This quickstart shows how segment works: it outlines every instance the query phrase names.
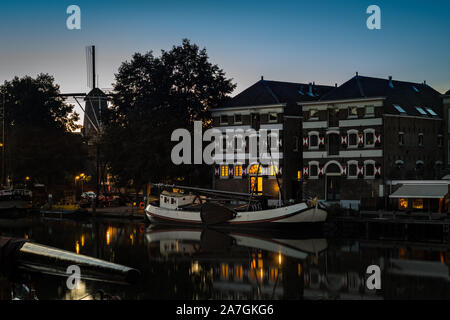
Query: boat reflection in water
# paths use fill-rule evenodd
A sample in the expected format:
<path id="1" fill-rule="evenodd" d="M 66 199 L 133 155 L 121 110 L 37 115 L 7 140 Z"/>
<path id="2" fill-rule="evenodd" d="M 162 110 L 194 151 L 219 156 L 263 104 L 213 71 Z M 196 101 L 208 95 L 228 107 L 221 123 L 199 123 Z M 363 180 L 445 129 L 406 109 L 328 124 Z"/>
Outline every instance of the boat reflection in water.
<path id="1" fill-rule="evenodd" d="M 180 299 L 184 300 L 201 299 L 431 299 L 450 299 L 449 243 L 411 242 L 406 240 L 325 238 L 321 234 L 304 236 L 300 230 L 295 234 L 248 233 L 207 229 L 164 227 L 148 227 L 142 222 L 119 220 L 91 219 L 84 221 L 36 218 L 13 220 L 0 219 L 0 236 L 31 239 L 35 242 L 114 263 L 133 267 L 141 271 L 142 275 L 134 286 L 83 279 L 78 290 L 67 289 L 65 277 L 34 273 L 18 279 L 10 279 L 0 275 L 0 299 L 11 299 L 11 292 L 24 299 L 31 295 L 19 284 L 26 284 L 40 300 L 57 299 L 93 299 L 100 290 L 125 300 Z M 366 287 L 367 269 L 372 264 L 381 268 L 381 290 L 371 290 Z"/>
<path id="2" fill-rule="evenodd" d="M 305 239 L 292 237 L 280 238 L 265 238 L 263 234 L 247 234 L 239 232 L 225 232 L 216 229 L 155 227 L 148 229 L 145 237 L 151 252 L 150 257 L 152 261 L 171 261 L 172 263 L 189 262 L 191 266 L 189 272 L 191 276 L 196 277 L 202 282 L 204 292 L 198 293 L 196 298 L 223 299 L 298 299 L 303 297 L 305 278 L 305 262 L 317 261 L 327 248 L 327 240 L 323 238 Z"/>

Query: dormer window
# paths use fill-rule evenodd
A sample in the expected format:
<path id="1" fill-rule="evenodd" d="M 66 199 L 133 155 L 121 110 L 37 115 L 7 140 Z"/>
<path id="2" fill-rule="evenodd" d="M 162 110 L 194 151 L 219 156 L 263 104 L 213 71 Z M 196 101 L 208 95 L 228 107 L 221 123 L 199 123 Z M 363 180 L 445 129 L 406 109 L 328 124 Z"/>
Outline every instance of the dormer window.
<path id="1" fill-rule="evenodd" d="M 420 107 L 416 107 L 416 110 L 422 115 L 427 115 L 427 113 Z"/>
<path id="2" fill-rule="evenodd" d="M 430 108 L 426 108 L 427 112 L 433 116 L 438 116 L 438 115 L 435 111 Z"/>
<path id="3" fill-rule="evenodd" d="M 395 104 L 393 105 L 398 112 L 402 114 L 407 112 L 400 106 Z"/>

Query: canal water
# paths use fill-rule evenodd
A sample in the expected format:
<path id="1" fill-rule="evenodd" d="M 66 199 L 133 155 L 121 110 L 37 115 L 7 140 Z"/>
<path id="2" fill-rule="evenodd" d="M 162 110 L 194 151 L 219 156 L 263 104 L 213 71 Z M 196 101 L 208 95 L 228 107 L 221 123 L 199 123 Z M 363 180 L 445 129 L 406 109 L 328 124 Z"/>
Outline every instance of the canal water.
<path id="1" fill-rule="evenodd" d="M 41 300 L 66 299 L 74 300 L 99 298 L 99 290 L 122 299 L 138 300 L 143 299 L 370 299 L 450 299 L 449 245 L 441 243 L 409 242 L 392 239 L 388 240 L 326 238 L 321 234 L 305 237 L 300 234 L 285 236 L 272 236 L 265 234 L 234 233 L 210 230 L 152 227 L 142 221 L 98 220 L 77 221 L 39 218 L 16 220 L 0 219 L 0 235 L 27 238 L 39 243 L 139 269 L 142 274 L 137 284 L 129 285 L 109 283 L 100 281 L 82 280 L 78 288 L 70 290 L 67 286 L 65 277 L 39 274 L 26 274 L 21 281 Z M 372 265 L 379 266 L 381 273 L 380 281 L 381 289 L 369 289 L 367 285 L 367 268 Z M 0 299 L 11 299 L 11 287 L 18 284 L 0 274 Z"/>

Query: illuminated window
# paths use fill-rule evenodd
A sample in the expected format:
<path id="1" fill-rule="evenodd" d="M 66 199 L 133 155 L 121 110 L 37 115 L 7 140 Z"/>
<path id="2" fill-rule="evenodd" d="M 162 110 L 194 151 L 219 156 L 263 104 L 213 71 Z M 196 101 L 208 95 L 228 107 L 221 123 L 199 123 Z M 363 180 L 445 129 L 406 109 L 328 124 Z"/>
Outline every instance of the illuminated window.
<path id="1" fill-rule="evenodd" d="M 253 193 L 261 194 L 263 190 L 263 178 L 261 177 L 251 177 L 250 180 L 250 192 Z M 256 182 L 256 187 L 255 185 Z"/>
<path id="2" fill-rule="evenodd" d="M 242 177 L 242 165 L 236 165 L 235 168 L 235 177 Z"/>
<path id="3" fill-rule="evenodd" d="M 258 171 L 258 174 L 262 174 L 262 170 L 260 165 L 255 164 L 253 165 L 249 168 L 249 174 L 254 174 L 256 175 Z M 258 168 L 259 166 L 259 170 Z"/>
<path id="4" fill-rule="evenodd" d="M 243 278 L 243 267 L 240 265 L 235 267 L 235 271 L 234 276 L 236 280 L 242 280 Z"/>
<path id="5" fill-rule="evenodd" d="M 301 170 L 298 170 L 297 175 L 297 180 L 300 181 L 301 181 L 302 178 L 302 174 Z"/>
<path id="6" fill-rule="evenodd" d="M 270 176 L 274 176 L 276 175 L 278 170 L 277 166 L 273 165 L 272 164 L 269 168 L 269 174 Z"/>
<path id="7" fill-rule="evenodd" d="M 221 267 L 221 277 L 224 279 L 228 279 L 229 273 L 229 268 L 228 264 L 222 264 Z"/>
<path id="8" fill-rule="evenodd" d="M 403 198 L 402 198 L 400 199 L 399 200 L 399 209 L 407 209 L 408 207 L 408 200 Z"/>
<path id="9" fill-rule="evenodd" d="M 221 165 L 221 177 L 228 177 L 229 173 L 229 169 L 227 165 L 223 165 L 222 167 Z"/>
<path id="10" fill-rule="evenodd" d="M 415 199 L 412 201 L 412 205 L 414 209 L 423 209 L 423 199 Z"/>

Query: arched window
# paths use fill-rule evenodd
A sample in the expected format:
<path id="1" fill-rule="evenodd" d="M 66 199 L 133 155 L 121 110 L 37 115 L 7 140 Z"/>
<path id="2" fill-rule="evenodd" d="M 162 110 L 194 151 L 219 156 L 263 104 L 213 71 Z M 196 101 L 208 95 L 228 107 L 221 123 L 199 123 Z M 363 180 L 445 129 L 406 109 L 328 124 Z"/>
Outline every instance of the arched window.
<path id="1" fill-rule="evenodd" d="M 309 178 L 311 179 L 318 178 L 319 166 L 319 162 L 317 161 L 313 161 L 309 162 Z"/>
<path id="2" fill-rule="evenodd" d="M 364 175 L 366 179 L 371 179 L 375 178 L 375 161 L 371 160 L 366 160 L 364 163 Z"/>
<path id="3" fill-rule="evenodd" d="M 348 136 L 348 148 L 356 148 L 358 145 L 358 131 L 356 130 L 350 130 L 347 132 Z"/>
<path id="4" fill-rule="evenodd" d="M 348 169 L 347 175 L 348 179 L 356 179 L 358 176 L 358 162 L 354 160 L 347 161 Z"/>
<path id="5" fill-rule="evenodd" d="M 364 143 L 365 147 L 374 147 L 375 145 L 375 130 L 373 129 L 365 129 L 364 132 Z"/>
<path id="6" fill-rule="evenodd" d="M 316 131 L 312 131 L 308 133 L 309 139 L 309 148 L 312 149 L 318 149 L 319 147 L 319 133 Z"/>
<path id="7" fill-rule="evenodd" d="M 249 167 L 248 172 L 251 175 L 256 175 L 258 172 L 258 175 L 261 175 L 262 173 L 262 169 L 261 165 L 255 164 L 254 164 Z M 258 171 L 258 167 L 259 165 L 259 169 Z"/>

